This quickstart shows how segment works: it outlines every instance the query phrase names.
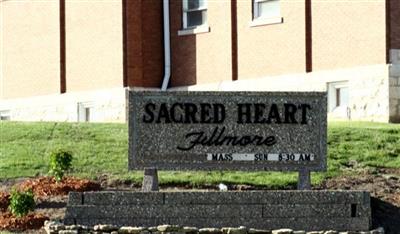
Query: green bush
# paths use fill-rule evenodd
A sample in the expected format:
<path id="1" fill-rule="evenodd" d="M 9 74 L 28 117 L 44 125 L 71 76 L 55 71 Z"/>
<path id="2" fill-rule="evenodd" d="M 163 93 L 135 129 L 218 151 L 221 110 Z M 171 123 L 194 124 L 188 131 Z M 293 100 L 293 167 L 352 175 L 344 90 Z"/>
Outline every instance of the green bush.
<path id="1" fill-rule="evenodd" d="M 71 167 L 72 158 L 72 153 L 69 152 L 64 150 L 55 150 L 57 151 L 53 151 L 50 155 L 50 169 L 49 173 L 55 177 L 56 181 L 60 181 L 63 179 L 64 175 Z"/>
<path id="2" fill-rule="evenodd" d="M 11 193 L 10 198 L 9 210 L 10 210 L 12 214 L 18 217 L 25 216 L 29 211 L 33 211 L 35 206 L 34 196 L 32 190 L 23 191 L 19 191 L 14 189 Z"/>

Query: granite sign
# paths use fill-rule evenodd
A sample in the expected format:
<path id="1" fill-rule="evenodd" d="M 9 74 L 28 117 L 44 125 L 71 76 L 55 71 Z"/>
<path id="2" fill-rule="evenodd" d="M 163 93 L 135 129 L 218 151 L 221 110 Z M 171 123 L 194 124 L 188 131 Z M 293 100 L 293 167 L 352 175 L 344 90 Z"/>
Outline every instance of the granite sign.
<path id="1" fill-rule="evenodd" d="M 155 167 L 159 169 L 174 170 L 206 170 L 211 169 L 244 170 L 282 170 L 297 171 L 304 168 L 314 171 L 326 171 L 326 94 L 318 92 L 175 92 L 129 91 L 129 169 L 142 169 L 146 167 Z"/>

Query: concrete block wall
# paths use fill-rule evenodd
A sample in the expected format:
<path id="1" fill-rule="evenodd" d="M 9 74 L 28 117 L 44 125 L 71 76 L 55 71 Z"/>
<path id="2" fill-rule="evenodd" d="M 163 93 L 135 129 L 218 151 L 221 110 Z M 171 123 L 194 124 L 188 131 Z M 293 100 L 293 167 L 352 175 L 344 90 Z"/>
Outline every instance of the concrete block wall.
<path id="1" fill-rule="evenodd" d="M 329 84 L 335 82 L 347 82 L 349 90 L 349 108 L 351 120 L 389 122 L 389 111 L 393 111 L 393 106 L 389 106 L 389 69 L 388 65 L 383 64 L 379 65 L 363 66 L 351 68 L 319 71 L 310 73 L 303 73 L 278 76 L 269 76 L 256 79 L 239 80 L 232 82 L 225 82 L 176 88 L 171 90 L 196 90 L 201 91 L 205 90 L 222 91 L 326 91 Z M 348 119 L 346 110 L 343 112 L 332 112 L 328 113 L 328 120 Z M 393 69 L 394 65 L 389 68 Z"/>
<path id="2" fill-rule="evenodd" d="M 261 191 L 239 192 L 139 192 L 117 191 L 70 193 L 64 224 L 78 224 L 92 226 L 98 224 L 111 224 L 119 226 L 156 226 L 162 224 L 203 227 L 229 227 L 243 225 L 250 228 L 268 229 L 289 228 L 308 231 L 317 230 L 359 230 L 368 231 L 371 225 L 370 195 L 366 192 L 358 191 Z"/>
<path id="3" fill-rule="evenodd" d="M 233 81 L 224 81 L 202 85 L 197 85 L 175 88 L 170 90 L 213 91 L 326 91 L 329 84 L 333 82 L 347 82 L 349 90 L 349 104 L 350 120 L 356 120 L 386 122 L 399 122 L 400 99 L 399 95 L 400 85 L 400 63 L 393 60 L 392 65 L 377 65 L 344 69 L 331 70 L 309 73 L 302 73 Z M 95 121 L 112 122 L 125 122 L 126 103 L 124 87 L 94 91 L 70 92 L 62 95 L 58 94 L 39 96 L 35 97 L 4 100 L 0 102 L 0 112 L 11 112 L 10 120 L 30 121 L 77 121 L 77 103 L 94 103 L 94 110 L 98 113 Z M 346 109 L 342 112 L 328 112 L 328 120 L 348 119 Z M 399 50 L 395 51 L 391 50 L 394 58 L 399 55 Z M 144 88 L 133 88 L 135 90 Z"/>
<path id="4" fill-rule="evenodd" d="M 390 52 L 391 63 L 389 67 L 389 94 L 390 114 L 390 121 L 393 122 L 400 123 L 400 49 L 392 49 Z"/>
<path id="5" fill-rule="evenodd" d="M 60 95 L 59 94 L 39 96 L 29 98 L 11 99 L 0 102 L 0 113 L 5 112 L 10 113 L 10 120 L 15 121 L 47 121 L 74 122 L 78 121 L 79 104 L 91 106 L 91 122 L 125 122 L 126 119 L 125 112 L 126 101 L 124 88 L 115 88 L 113 89 L 101 90 L 85 92 L 72 92 Z"/>

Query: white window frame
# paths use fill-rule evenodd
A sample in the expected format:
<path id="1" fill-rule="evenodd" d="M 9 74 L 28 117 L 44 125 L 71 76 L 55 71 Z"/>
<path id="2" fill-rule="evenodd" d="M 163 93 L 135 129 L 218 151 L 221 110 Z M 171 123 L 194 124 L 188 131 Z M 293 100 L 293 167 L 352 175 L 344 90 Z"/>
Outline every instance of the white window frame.
<path id="1" fill-rule="evenodd" d="M 194 9 L 188 9 L 188 0 L 182 0 L 182 30 L 178 30 L 178 35 L 182 35 L 180 36 L 187 35 L 201 33 L 209 32 L 210 30 L 208 24 L 208 0 L 204 0 L 204 6 Z M 205 16 L 201 25 L 193 26 L 188 26 L 188 12 L 194 12 L 196 11 L 205 11 Z"/>
<path id="2" fill-rule="evenodd" d="M 94 103 L 92 102 L 81 102 L 79 103 L 78 104 L 78 122 L 93 122 L 94 118 Z M 87 109 L 89 112 L 89 117 L 87 114 Z"/>
<path id="3" fill-rule="evenodd" d="M 193 26 L 189 26 L 187 25 L 188 21 L 187 19 L 188 17 L 188 12 L 202 11 L 207 11 L 208 9 L 208 5 L 207 0 L 204 0 L 204 4 L 205 3 L 203 7 L 201 7 L 194 9 L 188 9 L 188 0 L 183 0 L 182 6 L 183 6 L 182 10 L 183 14 L 183 28 L 186 29 L 198 27 L 202 25 L 206 25 L 207 23 L 207 12 L 206 12 L 206 16 L 203 23 L 201 25 Z M 198 0 L 200 1 L 202 0 Z"/>
<path id="4" fill-rule="evenodd" d="M 348 108 L 348 106 L 350 102 L 350 96 L 348 96 L 348 101 L 347 99 L 348 104 L 346 105 L 342 103 L 337 103 L 337 90 L 339 90 L 343 88 L 347 88 L 349 93 L 349 85 L 348 81 L 339 81 L 337 82 L 332 82 L 328 83 L 328 112 L 333 112 L 337 109 L 344 108 Z"/>
<path id="5" fill-rule="evenodd" d="M 283 23 L 283 17 L 281 17 L 281 8 L 279 11 L 279 16 L 273 17 L 262 17 L 260 14 L 258 5 L 263 2 L 273 1 L 271 0 L 252 0 L 253 6 L 253 15 L 252 20 L 250 24 L 251 27 L 256 26 L 266 25 L 271 24 L 276 24 Z M 276 0 L 279 1 L 280 3 L 280 0 Z"/>
<path id="6" fill-rule="evenodd" d="M 11 120 L 11 111 L 9 110 L 0 110 L 0 121 L 7 121 Z"/>

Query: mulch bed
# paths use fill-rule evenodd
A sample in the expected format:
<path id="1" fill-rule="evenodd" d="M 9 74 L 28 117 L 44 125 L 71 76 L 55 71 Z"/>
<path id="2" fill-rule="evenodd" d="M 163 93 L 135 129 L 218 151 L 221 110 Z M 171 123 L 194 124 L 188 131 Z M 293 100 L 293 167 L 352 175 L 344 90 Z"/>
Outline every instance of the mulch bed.
<path id="1" fill-rule="evenodd" d="M 4 192 L 0 192 L 0 212 L 5 212 L 7 209 L 10 202 L 10 198 L 9 194 Z"/>
<path id="2" fill-rule="evenodd" d="M 62 181 L 58 182 L 52 177 L 38 177 L 40 178 L 29 179 L 23 182 L 18 186 L 22 189 L 31 189 L 35 195 L 36 198 L 61 195 L 67 195 L 71 191 L 81 192 L 88 191 L 97 191 L 101 189 L 100 184 L 86 179 L 80 179 L 72 177 L 65 177 Z"/>
<path id="3" fill-rule="evenodd" d="M 30 213 L 27 215 L 23 217 L 17 217 L 13 216 L 10 212 L 6 212 L 4 213 L 0 213 L 0 230 L 19 231 L 21 231 L 29 229 L 39 229 L 43 226 L 45 221 L 49 219 L 49 218 L 41 214 L 35 213 Z"/>
<path id="4" fill-rule="evenodd" d="M 93 191 L 100 190 L 101 188 L 100 184 L 89 180 L 70 177 L 65 177 L 62 181 L 58 182 L 52 177 L 37 177 L 39 178 L 28 179 L 16 185 L 17 189 L 22 191 L 31 189 L 35 196 L 35 200 L 44 200 L 54 196 L 66 195 L 72 191 L 82 192 L 85 191 Z M 32 229 L 39 229 L 44 225 L 44 221 L 49 219 L 48 217 L 42 214 L 32 212 L 23 217 L 15 217 L 9 212 L 7 210 L 10 200 L 10 195 L 5 192 L 0 192 L 0 230 L 20 231 Z"/>

